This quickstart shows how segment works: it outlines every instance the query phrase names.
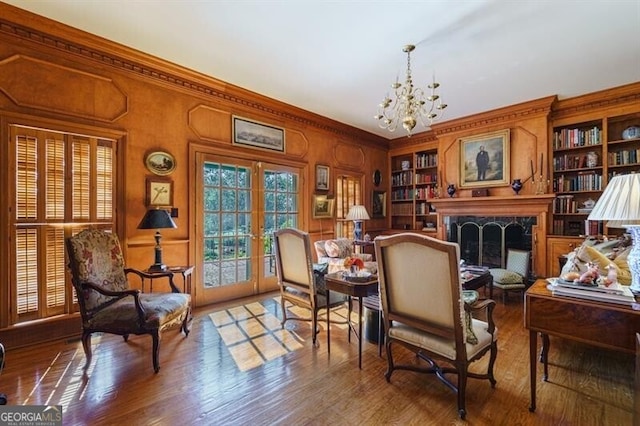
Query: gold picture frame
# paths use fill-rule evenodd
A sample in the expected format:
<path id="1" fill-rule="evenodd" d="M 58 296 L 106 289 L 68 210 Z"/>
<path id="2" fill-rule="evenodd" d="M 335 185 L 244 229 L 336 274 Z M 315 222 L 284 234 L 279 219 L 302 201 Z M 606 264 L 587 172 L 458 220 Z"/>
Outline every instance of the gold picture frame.
<path id="1" fill-rule="evenodd" d="M 173 180 L 168 178 L 154 177 L 148 177 L 146 180 L 146 203 L 147 207 L 173 207 Z"/>
<path id="2" fill-rule="evenodd" d="M 459 139 L 460 143 L 460 188 L 470 188 L 500 186 L 508 185 L 510 181 L 510 130 L 507 129 Z"/>
<path id="3" fill-rule="evenodd" d="M 325 195 L 314 194 L 312 204 L 313 219 L 332 218 L 333 216 L 335 198 L 329 198 Z"/>
<path id="4" fill-rule="evenodd" d="M 326 165 L 316 164 L 316 191 L 329 191 L 330 175 L 330 167 Z"/>

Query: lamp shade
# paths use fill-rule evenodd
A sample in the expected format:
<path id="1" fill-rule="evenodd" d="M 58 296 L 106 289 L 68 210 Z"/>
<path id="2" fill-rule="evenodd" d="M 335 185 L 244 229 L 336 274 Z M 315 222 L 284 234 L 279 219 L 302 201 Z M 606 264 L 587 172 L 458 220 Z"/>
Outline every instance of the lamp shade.
<path id="1" fill-rule="evenodd" d="M 163 209 L 151 209 L 148 210 L 138 226 L 138 229 L 156 229 L 177 228 L 177 226 L 171 217 L 168 211 Z"/>
<path id="2" fill-rule="evenodd" d="M 350 209 L 346 217 L 347 220 L 358 221 L 369 220 L 370 218 L 366 209 L 363 205 L 353 205 Z"/>
<path id="3" fill-rule="evenodd" d="M 628 174 L 613 177 L 598 200 L 588 217 L 588 220 L 606 220 L 613 221 L 612 225 L 623 226 L 626 224 L 631 225 L 637 225 L 640 218 L 640 174 Z"/>

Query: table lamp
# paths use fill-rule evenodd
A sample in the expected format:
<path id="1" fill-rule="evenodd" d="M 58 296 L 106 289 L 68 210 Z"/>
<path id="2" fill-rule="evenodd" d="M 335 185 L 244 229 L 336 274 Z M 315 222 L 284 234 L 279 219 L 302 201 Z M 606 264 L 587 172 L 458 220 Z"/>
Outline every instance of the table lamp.
<path id="1" fill-rule="evenodd" d="M 155 260 L 154 264 L 150 266 L 148 270 L 152 272 L 161 272 L 166 270 L 167 266 L 162 263 L 162 248 L 160 244 L 161 236 L 159 229 L 177 228 L 177 226 L 171 217 L 168 211 L 163 209 L 151 209 L 148 210 L 138 226 L 138 229 L 156 229 L 155 239 L 156 243 L 155 248 Z"/>
<path id="2" fill-rule="evenodd" d="M 632 248 L 627 259 L 632 278 L 632 282 L 630 288 L 633 293 L 640 293 L 640 174 L 631 174 L 614 176 L 608 184 L 586 220 L 601 220 L 612 221 L 607 224 L 618 227 L 625 227 L 632 237 Z"/>
<path id="3" fill-rule="evenodd" d="M 363 205 L 353 205 L 349 211 L 346 217 L 347 220 L 352 220 L 354 223 L 354 238 L 357 242 L 362 240 L 362 222 L 365 220 L 369 220 L 370 218 L 366 209 Z"/>

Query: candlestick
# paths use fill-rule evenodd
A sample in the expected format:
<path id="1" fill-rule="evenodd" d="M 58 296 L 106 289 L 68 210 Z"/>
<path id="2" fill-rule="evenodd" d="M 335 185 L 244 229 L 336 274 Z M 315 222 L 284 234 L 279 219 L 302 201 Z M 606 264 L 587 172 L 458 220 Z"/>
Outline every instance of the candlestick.
<path id="1" fill-rule="evenodd" d="M 543 169 L 543 155 L 541 152 L 540 168 L 540 174 L 542 177 Z"/>
<path id="2" fill-rule="evenodd" d="M 531 158 L 530 162 L 531 170 L 531 177 L 532 183 L 535 179 L 535 177 L 534 176 L 535 174 L 534 170 L 533 161 Z"/>

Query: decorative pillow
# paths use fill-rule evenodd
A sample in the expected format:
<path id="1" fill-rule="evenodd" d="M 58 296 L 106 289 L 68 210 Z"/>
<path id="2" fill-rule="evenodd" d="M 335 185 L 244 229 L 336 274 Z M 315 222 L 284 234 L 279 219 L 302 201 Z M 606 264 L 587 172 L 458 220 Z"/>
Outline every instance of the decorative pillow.
<path id="1" fill-rule="evenodd" d="M 347 239 L 335 239 L 333 240 L 327 240 L 325 243 L 325 249 L 327 256 L 335 258 L 341 258 L 350 257 L 351 253 L 352 242 Z"/>
<path id="2" fill-rule="evenodd" d="M 498 268 L 488 269 L 493 278 L 494 282 L 505 284 L 518 284 L 523 282 L 523 277 L 519 274 L 515 272 L 504 269 Z"/>

